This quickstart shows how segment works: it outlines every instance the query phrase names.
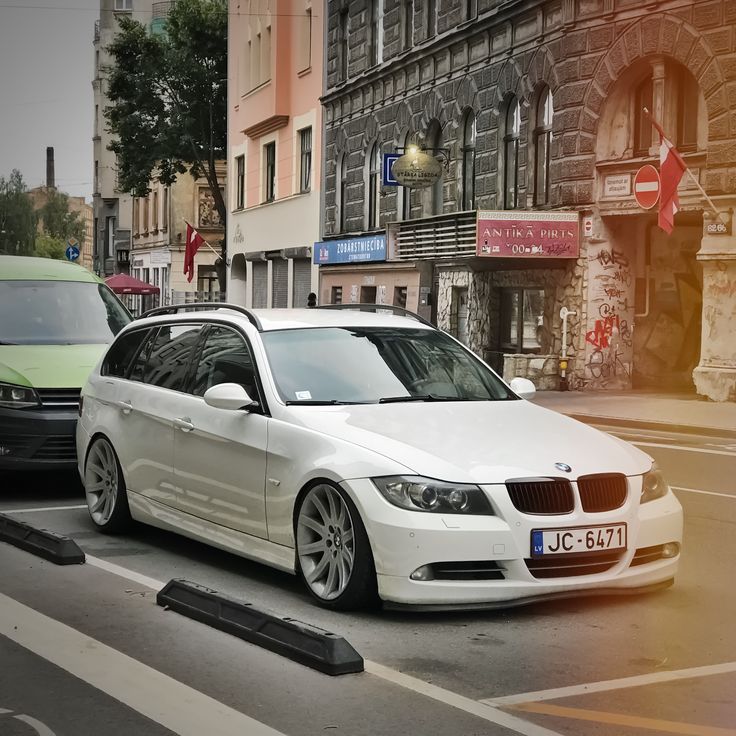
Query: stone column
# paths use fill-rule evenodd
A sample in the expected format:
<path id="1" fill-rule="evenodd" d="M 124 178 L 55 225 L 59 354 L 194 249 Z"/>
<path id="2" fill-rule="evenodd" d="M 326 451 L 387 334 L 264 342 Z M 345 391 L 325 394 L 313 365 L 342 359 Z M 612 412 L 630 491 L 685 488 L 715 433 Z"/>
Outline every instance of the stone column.
<path id="1" fill-rule="evenodd" d="M 736 238 L 732 233 L 731 214 L 723 212 L 719 219 L 709 212 L 704 212 L 704 236 L 697 257 L 703 268 L 703 293 L 701 355 L 699 365 L 692 373 L 697 392 L 715 401 L 736 401 Z"/>

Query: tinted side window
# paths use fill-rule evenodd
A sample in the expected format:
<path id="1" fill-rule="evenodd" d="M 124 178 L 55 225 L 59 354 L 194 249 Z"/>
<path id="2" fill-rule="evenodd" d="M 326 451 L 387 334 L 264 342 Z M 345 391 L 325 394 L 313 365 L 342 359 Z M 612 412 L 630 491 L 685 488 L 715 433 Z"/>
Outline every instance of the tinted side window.
<path id="1" fill-rule="evenodd" d="M 135 378 L 149 384 L 180 391 L 184 391 L 187 372 L 193 350 L 203 325 L 179 324 L 161 326 L 151 339 L 147 341 L 146 349 L 142 350 L 134 370 Z"/>
<path id="2" fill-rule="evenodd" d="M 124 377 L 133 359 L 140 347 L 144 339 L 148 333 L 148 329 L 143 329 L 129 332 L 125 334 L 113 344 L 106 355 L 101 368 L 101 374 L 111 376 Z"/>
<path id="3" fill-rule="evenodd" d="M 212 326 L 205 338 L 202 350 L 196 368 L 192 393 L 201 397 L 212 386 L 224 383 L 236 383 L 242 385 L 253 399 L 257 399 L 257 393 L 254 366 L 248 346 L 242 336 L 232 329 L 220 326 Z"/>

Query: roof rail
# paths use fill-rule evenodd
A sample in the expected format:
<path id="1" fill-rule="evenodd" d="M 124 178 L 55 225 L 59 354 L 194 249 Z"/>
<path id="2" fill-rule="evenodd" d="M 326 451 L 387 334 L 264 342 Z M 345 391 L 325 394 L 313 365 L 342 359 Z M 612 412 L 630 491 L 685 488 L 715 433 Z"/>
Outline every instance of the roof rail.
<path id="1" fill-rule="evenodd" d="M 348 310 L 372 312 L 387 311 L 399 316 L 404 316 L 412 318 L 427 326 L 437 329 L 437 327 L 430 322 L 419 315 L 411 311 L 401 307 L 393 305 L 370 303 L 343 303 L 341 304 L 329 304 L 319 305 L 315 308 L 324 309 L 329 309 Z"/>
<path id="2" fill-rule="evenodd" d="M 223 302 L 193 302 L 190 303 L 162 306 L 151 309 L 141 314 L 138 318 L 142 318 L 159 315 L 174 314 L 181 312 L 203 310 L 209 310 L 226 309 L 238 312 L 246 316 L 259 332 L 263 329 L 260 321 L 252 311 L 239 305 Z"/>

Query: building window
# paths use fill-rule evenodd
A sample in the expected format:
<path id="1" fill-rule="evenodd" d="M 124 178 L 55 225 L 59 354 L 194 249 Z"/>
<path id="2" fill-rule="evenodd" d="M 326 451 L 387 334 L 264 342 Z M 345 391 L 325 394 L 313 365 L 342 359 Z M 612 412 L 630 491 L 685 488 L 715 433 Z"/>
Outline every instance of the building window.
<path id="1" fill-rule="evenodd" d="M 375 304 L 376 302 L 377 289 L 376 286 L 360 286 L 360 304 Z"/>
<path id="2" fill-rule="evenodd" d="M 550 158 L 553 112 L 553 99 L 549 87 L 544 87 L 537 101 L 536 122 L 534 134 L 535 167 L 534 172 L 534 196 L 536 205 L 545 205 L 549 203 L 549 180 Z"/>
<path id="3" fill-rule="evenodd" d="M 425 0 L 426 20 L 425 18 L 426 38 L 428 39 L 433 38 L 437 32 L 437 0 Z"/>
<path id="4" fill-rule="evenodd" d="M 342 286 L 332 286 L 331 289 L 331 296 L 330 303 L 335 304 L 342 304 Z"/>
<path id="5" fill-rule="evenodd" d="M 159 218 L 159 213 L 158 208 L 159 202 L 158 195 L 158 191 L 154 191 L 152 194 L 152 226 L 153 232 L 158 232 Z"/>
<path id="6" fill-rule="evenodd" d="M 342 82 L 348 78 L 349 57 L 349 13 L 347 8 L 340 12 L 339 18 L 338 37 L 338 65 L 339 77 Z"/>
<path id="7" fill-rule="evenodd" d="M 465 116 L 463 126 L 462 159 L 462 188 L 461 186 L 462 200 L 461 205 L 463 210 L 471 210 L 475 208 L 475 158 L 476 136 L 476 118 L 473 110 L 468 110 Z"/>
<path id="8" fill-rule="evenodd" d="M 99 179 L 99 161 L 95 160 L 94 165 L 94 194 L 100 194 Z"/>
<path id="9" fill-rule="evenodd" d="M 133 225 L 133 233 L 134 237 L 138 237 L 140 233 L 140 200 L 136 196 L 133 200 L 133 211 L 132 215 Z"/>
<path id="10" fill-rule="evenodd" d="M 634 127 L 634 156 L 647 156 L 652 145 L 652 125 L 645 115 L 643 111 L 645 107 L 652 112 L 653 106 L 653 83 L 650 75 L 640 83 L 636 89 L 635 94 Z"/>
<path id="11" fill-rule="evenodd" d="M 367 162 L 367 215 L 367 228 L 372 229 L 378 227 L 380 218 L 381 150 L 379 143 L 375 142 L 370 149 Z"/>
<path id="12" fill-rule="evenodd" d="M 299 131 L 300 143 L 300 192 L 304 193 L 310 191 L 311 185 L 312 143 L 312 128 L 308 127 Z"/>
<path id="13" fill-rule="evenodd" d="M 169 188 L 165 187 L 163 190 L 163 196 L 162 219 L 162 231 L 167 231 L 169 222 Z"/>
<path id="14" fill-rule="evenodd" d="M 265 167 L 264 172 L 265 177 L 264 182 L 264 201 L 269 202 L 273 201 L 275 197 L 276 161 L 276 145 L 274 141 L 264 146 Z"/>
<path id="15" fill-rule="evenodd" d="M 677 91 L 677 129 L 676 146 L 679 151 L 692 151 L 697 150 L 697 137 L 699 98 L 699 89 L 697 81 L 690 73 L 684 70 L 680 70 Z"/>
<path id="16" fill-rule="evenodd" d="M 346 159 L 346 154 L 344 153 L 339 155 L 338 159 L 336 175 L 336 191 L 338 195 L 337 207 L 338 211 L 338 232 L 345 232 L 347 228 L 347 206 Z"/>
<path id="17" fill-rule="evenodd" d="M 299 58 L 297 71 L 301 72 L 309 69 L 311 65 L 312 37 L 311 31 L 312 29 L 312 8 L 305 8 L 305 14 L 300 23 L 299 54 Z"/>
<path id="18" fill-rule="evenodd" d="M 235 203 L 236 209 L 244 209 L 244 195 L 245 173 L 245 155 L 241 155 L 236 158 L 236 201 Z"/>
<path id="19" fill-rule="evenodd" d="M 444 193 L 443 176 L 440 176 L 433 185 L 421 190 L 422 210 L 425 216 L 430 216 L 442 214 Z M 442 126 L 438 120 L 434 119 L 429 124 L 425 138 L 427 151 L 430 155 L 435 156 L 439 150 L 443 148 L 443 139 Z"/>
<path id="20" fill-rule="evenodd" d="M 127 12 L 132 11 L 133 7 L 133 0 L 115 0 L 114 5 L 114 10 L 118 12 Z"/>
<path id="21" fill-rule="evenodd" d="M 466 17 L 468 20 L 475 19 L 478 14 L 478 0 L 466 0 Z"/>
<path id="22" fill-rule="evenodd" d="M 519 159 L 519 143 L 521 122 L 519 100 L 513 95 L 508 101 L 506 114 L 504 144 L 504 209 L 514 209 L 518 207 Z"/>
<path id="23" fill-rule="evenodd" d="M 544 290 L 533 288 L 514 288 L 501 290 L 500 309 L 500 325 L 501 347 L 504 352 L 511 353 L 540 353 L 542 346 L 544 303 Z"/>
<path id="24" fill-rule="evenodd" d="M 367 66 L 370 68 L 377 65 L 379 61 L 379 8 L 378 6 L 379 0 L 367 0 L 369 5 L 368 54 Z"/>
<path id="25" fill-rule="evenodd" d="M 402 23 L 403 43 L 403 49 L 410 49 L 413 45 L 414 23 L 414 0 L 404 0 L 402 7 L 403 11 Z"/>
<path id="26" fill-rule="evenodd" d="M 105 258 L 113 258 L 115 249 L 114 244 L 116 228 L 116 218 L 113 216 L 106 218 L 105 245 Z"/>
<path id="27" fill-rule="evenodd" d="M 407 292 L 408 290 L 406 286 L 395 286 L 394 289 L 393 305 L 397 306 L 401 308 L 406 308 L 407 302 Z"/>
<path id="28" fill-rule="evenodd" d="M 149 197 L 147 196 L 143 198 L 143 235 L 149 235 L 150 217 L 150 208 Z"/>
<path id="29" fill-rule="evenodd" d="M 201 292 L 205 295 L 213 296 L 219 293 L 219 282 L 217 276 L 216 271 L 214 266 L 197 266 L 197 291 Z"/>

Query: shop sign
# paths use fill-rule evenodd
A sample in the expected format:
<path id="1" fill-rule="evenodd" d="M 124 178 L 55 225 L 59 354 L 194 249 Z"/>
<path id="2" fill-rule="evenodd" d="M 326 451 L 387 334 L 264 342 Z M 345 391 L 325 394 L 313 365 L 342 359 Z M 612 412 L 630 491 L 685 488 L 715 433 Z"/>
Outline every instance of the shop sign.
<path id="1" fill-rule="evenodd" d="M 530 212 L 508 211 L 478 211 L 478 217 L 476 254 L 481 257 L 544 258 L 577 258 L 579 254 L 580 226 L 578 212 Z"/>
<path id="2" fill-rule="evenodd" d="M 403 186 L 416 189 L 426 188 L 435 183 L 442 175 L 442 165 L 436 157 L 419 150 L 410 150 L 395 161 L 391 169 L 394 180 Z"/>
<path id="3" fill-rule="evenodd" d="M 169 265 L 171 262 L 171 254 L 167 247 L 166 249 L 155 251 L 151 251 L 150 256 L 150 265 Z"/>
<path id="4" fill-rule="evenodd" d="M 603 197 L 610 198 L 629 196 L 631 193 L 631 173 L 620 174 L 608 175 L 604 177 Z"/>
<path id="5" fill-rule="evenodd" d="M 313 260 L 315 265 L 373 261 L 386 261 L 386 237 L 384 233 L 376 235 L 339 240 L 331 240 L 314 243 Z"/>

